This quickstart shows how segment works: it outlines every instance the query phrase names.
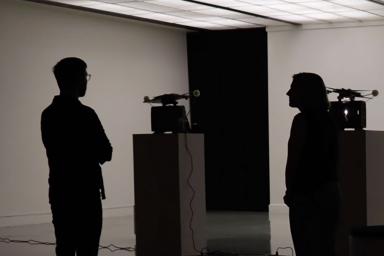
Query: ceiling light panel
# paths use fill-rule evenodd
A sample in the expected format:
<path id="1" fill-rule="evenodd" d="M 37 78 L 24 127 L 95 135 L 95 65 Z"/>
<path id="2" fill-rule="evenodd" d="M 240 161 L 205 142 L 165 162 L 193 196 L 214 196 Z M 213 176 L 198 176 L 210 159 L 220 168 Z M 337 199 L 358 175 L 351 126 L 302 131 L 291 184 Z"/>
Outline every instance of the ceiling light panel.
<path id="1" fill-rule="evenodd" d="M 376 8 L 380 6 L 381 5 L 370 1 L 364 0 L 329 0 L 329 2 L 331 2 L 342 5 L 359 8 Z"/>
<path id="2" fill-rule="evenodd" d="M 309 13 L 313 12 L 315 10 L 312 8 L 308 8 L 307 6 L 294 4 L 280 4 L 276 5 L 271 5 L 271 8 L 290 13 L 302 14 Z"/>
<path id="3" fill-rule="evenodd" d="M 333 23 L 335 20 L 342 21 L 344 16 L 337 14 L 344 12 L 352 12 L 357 10 L 362 11 L 366 11 L 366 15 L 367 19 L 372 19 L 372 14 L 367 10 L 375 10 L 382 9 L 384 6 L 365 0 L 198 0 L 205 3 L 212 4 L 216 4 L 217 1 L 222 1 L 226 6 L 230 6 L 234 9 L 253 13 L 265 16 L 276 18 L 281 15 L 273 11 L 277 10 L 285 12 L 288 16 L 294 14 L 298 15 L 315 14 L 313 16 L 322 16 L 323 18 L 318 22 L 323 22 L 325 20 Z M 316 12 L 321 11 L 331 14 L 327 14 L 317 15 Z M 300 20 L 297 16 L 293 19 L 288 21 Z M 345 17 L 345 21 L 350 21 L 350 17 Z M 335 15 L 339 15 L 340 17 L 335 18 Z M 307 21 L 311 19 L 303 18 Z M 315 18 L 312 22 L 317 22 Z M 365 16 L 361 14 L 361 18 Z M 324 17 L 330 17 L 328 19 Z"/>
<path id="4" fill-rule="evenodd" d="M 238 20 L 243 21 L 254 24 L 262 24 L 268 26 L 274 26 L 281 25 L 279 26 L 285 25 L 285 23 L 274 20 L 260 18 L 258 17 L 247 16 L 245 17 L 237 18 Z"/>
<path id="5" fill-rule="evenodd" d="M 186 0 L 52 0 L 49 2 L 55 2 L 113 13 L 121 14 L 174 24 L 199 28 L 212 29 L 223 29 L 268 26 L 285 25 L 289 23 L 307 24 L 316 23 L 326 23 L 359 21 L 384 20 L 384 5 L 367 0 L 196 0 L 192 1 Z"/>
<path id="6" fill-rule="evenodd" d="M 86 5 L 92 4 L 96 4 L 101 3 L 97 1 L 93 1 L 77 0 L 55 0 L 50 2 L 55 2 L 67 4 L 72 5 L 81 6 L 85 4 Z"/>
<path id="7" fill-rule="evenodd" d="M 307 17 L 322 21 L 327 22 L 331 21 L 332 22 L 338 21 L 341 20 L 346 21 L 350 18 L 334 14 L 322 12 L 317 12 L 319 13 L 313 13 L 305 15 L 307 16 Z"/>
<path id="8" fill-rule="evenodd" d="M 341 5 L 347 6 L 353 8 L 364 10 L 374 9 L 379 8 L 383 8 L 384 6 L 380 5 L 380 4 L 365 0 L 330 0 L 330 2 L 335 3 Z"/>
<path id="9" fill-rule="evenodd" d="M 341 11 L 350 11 L 351 9 L 352 8 L 341 5 L 329 2 L 321 1 L 317 1 L 315 2 L 307 2 L 298 4 L 298 5 L 306 7 L 313 10 L 313 9 L 317 10 L 334 12 Z"/>
<path id="10" fill-rule="evenodd" d="M 370 10 L 370 13 L 375 14 L 379 16 L 384 17 L 384 9 L 380 9 L 382 10 Z"/>
<path id="11" fill-rule="evenodd" d="M 360 20 L 378 20 L 383 18 L 377 15 L 368 13 L 361 11 L 352 11 L 350 12 L 344 12 L 339 14 L 341 15 L 350 18 Z"/>
<path id="12" fill-rule="evenodd" d="M 195 0 L 203 4 L 208 4 L 216 6 L 220 6 L 229 8 L 239 6 L 244 6 L 249 5 L 249 3 L 233 0 L 214 0 L 216 1 L 208 0 Z"/>
<path id="13" fill-rule="evenodd" d="M 122 14 L 134 16 L 143 15 L 151 13 L 151 12 L 141 9 L 128 7 L 119 5 L 106 3 L 99 2 L 97 3 L 84 3 L 78 6 L 80 6 L 94 9 L 99 10 L 116 13 L 118 14 Z M 91 1 L 86 1 L 89 2 Z"/>
<path id="14" fill-rule="evenodd" d="M 223 9 L 213 8 L 205 8 L 207 9 L 197 10 L 194 12 L 198 13 L 214 16 L 231 18 L 242 17 L 245 15 L 238 12 L 231 11 Z"/>
<path id="15" fill-rule="evenodd" d="M 153 13 L 149 12 L 149 13 L 138 15 L 136 16 L 139 17 L 154 20 L 166 22 L 175 23 L 182 22 L 186 22 L 190 20 L 183 18 L 160 13 Z"/>
<path id="16" fill-rule="evenodd" d="M 236 18 L 232 17 L 230 18 L 222 16 L 221 17 L 217 16 L 207 15 L 203 13 L 193 12 L 179 12 L 177 13 L 172 13 L 172 15 L 185 18 L 190 20 L 206 22 L 234 27 L 235 28 L 252 27 L 263 26 L 264 23 L 260 23 L 248 22 L 244 20 L 241 20 L 241 18 L 250 17 L 248 16 L 242 15 L 238 15 Z"/>
<path id="17" fill-rule="evenodd" d="M 206 6 L 190 2 L 178 0 L 151 0 L 150 3 L 171 7 L 183 10 L 199 10 L 208 8 Z"/>
<path id="18" fill-rule="evenodd" d="M 188 11 L 186 12 L 178 12 L 172 13 L 172 15 L 185 18 L 192 20 L 200 21 L 210 17 L 212 17 L 212 16 L 205 14 L 197 12 Z"/>
<path id="19" fill-rule="evenodd" d="M 157 3 L 138 1 L 133 1 L 135 2 L 120 3 L 119 5 L 148 11 L 159 13 L 165 13 L 179 11 L 180 9 L 168 6 L 161 5 L 155 4 Z"/>
<path id="20" fill-rule="evenodd" d="M 276 10 L 270 8 L 266 6 L 258 5 L 252 5 L 246 4 L 248 5 L 237 6 L 236 5 L 235 10 L 240 10 L 245 12 L 256 13 L 254 14 L 266 13 L 271 12 Z"/>
<path id="21" fill-rule="evenodd" d="M 305 16 L 300 15 L 288 14 L 286 15 L 277 17 L 280 19 L 285 20 L 287 20 L 303 24 L 318 23 L 323 23 L 323 21 L 320 21 L 316 19 Z"/>
<path id="22" fill-rule="evenodd" d="M 249 23 L 236 20 L 229 19 L 218 17 L 209 17 L 200 21 L 203 21 L 211 23 L 218 24 L 235 27 L 239 27 L 250 26 L 251 24 Z"/>
<path id="23" fill-rule="evenodd" d="M 94 0 L 97 1 L 108 3 L 114 3 L 112 4 L 120 3 L 129 2 L 136 1 L 138 0 Z"/>
<path id="24" fill-rule="evenodd" d="M 314 0 L 285 0 L 285 2 L 290 3 L 296 3 L 294 4 L 309 2 L 314 2 Z"/>
<path id="25" fill-rule="evenodd" d="M 286 2 L 282 0 L 231 0 L 234 2 L 240 2 L 247 3 L 253 5 L 259 5 L 266 6 L 276 4 L 285 4 Z"/>
<path id="26" fill-rule="evenodd" d="M 213 30 L 230 29 L 234 29 L 234 27 L 219 25 L 221 24 L 215 24 L 207 22 L 197 21 L 191 21 L 187 22 L 183 22 L 179 24 L 182 25 L 192 27 L 203 28 Z"/>

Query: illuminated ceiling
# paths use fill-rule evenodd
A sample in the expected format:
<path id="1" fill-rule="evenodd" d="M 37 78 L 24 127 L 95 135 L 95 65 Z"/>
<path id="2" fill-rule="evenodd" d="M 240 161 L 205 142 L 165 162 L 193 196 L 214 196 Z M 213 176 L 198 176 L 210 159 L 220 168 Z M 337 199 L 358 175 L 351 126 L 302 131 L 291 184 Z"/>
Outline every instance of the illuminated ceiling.
<path id="1" fill-rule="evenodd" d="M 27 0 L 29 1 L 55 5 L 72 8 L 149 21 L 158 23 L 191 28 L 215 30 L 246 28 L 272 26 L 291 25 L 328 24 L 355 22 L 384 21 L 384 0 L 196 0 L 84 0 Z"/>

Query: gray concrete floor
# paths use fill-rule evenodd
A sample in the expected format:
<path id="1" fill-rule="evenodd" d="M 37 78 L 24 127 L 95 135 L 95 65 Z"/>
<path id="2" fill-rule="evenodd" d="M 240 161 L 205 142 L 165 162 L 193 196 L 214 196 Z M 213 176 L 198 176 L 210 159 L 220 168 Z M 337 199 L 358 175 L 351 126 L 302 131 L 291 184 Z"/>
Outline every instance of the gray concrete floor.
<path id="1" fill-rule="evenodd" d="M 217 250 L 227 252 L 238 253 L 242 255 L 262 255 L 270 252 L 270 224 L 268 218 L 268 213 L 234 212 L 209 212 L 207 216 L 207 222 L 206 231 L 208 242 L 208 248 L 213 251 Z M 120 247 L 135 247 L 135 240 L 132 217 L 114 217 L 104 219 L 103 230 L 101 240 L 101 245 L 106 246 L 113 244 Z M 52 224 L 47 224 L 31 225 L 0 228 L 0 237 L 18 240 L 34 240 L 48 242 L 55 242 L 54 233 Z M 0 255 L 3 256 L 48 256 L 55 255 L 53 245 L 33 245 L 22 243 L 4 243 L 0 242 Z M 98 256 L 134 256 L 135 252 L 121 251 L 110 252 L 106 249 L 101 249 Z"/>
<path id="2" fill-rule="evenodd" d="M 227 252 L 238 253 L 244 255 L 262 255 L 270 252 L 270 226 L 268 213 L 242 212 L 210 212 L 207 216 L 207 230 L 206 228 L 208 243 L 208 248 L 211 250 L 217 250 Z"/>
<path id="3" fill-rule="evenodd" d="M 115 217 L 113 218 L 104 218 L 103 229 L 101 240 L 101 245 L 108 246 L 110 243 L 120 247 L 135 247 L 135 239 L 133 233 L 133 222 L 131 218 L 125 217 Z M 54 232 L 52 224 L 48 223 L 46 224 L 30 225 L 0 228 L 0 238 L 8 238 L 16 240 L 34 240 L 48 242 L 55 242 Z M 0 243 L 0 256 L 51 256 L 55 255 L 55 247 L 52 245 L 32 245 L 24 243 Z M 110 251 L 102 248 L 99 252 L 99 256 L 131 256 L 135 255 L 133 252 L 121 251 L 110 252 Z"/>

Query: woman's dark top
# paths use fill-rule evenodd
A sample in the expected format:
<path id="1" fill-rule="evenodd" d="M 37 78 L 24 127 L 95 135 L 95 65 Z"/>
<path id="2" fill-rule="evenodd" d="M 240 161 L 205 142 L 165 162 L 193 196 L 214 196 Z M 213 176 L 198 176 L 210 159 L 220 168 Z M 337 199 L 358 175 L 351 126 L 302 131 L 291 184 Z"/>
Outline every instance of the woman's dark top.
<path id="1" fill-rule="evenodd" d="M 286 169 L 286 183 L 287 189 L 285 198 L 285 202 L 289 205 L 296 200 L 308 199 L 317 192 L 325 185 L 332 183 L 336 183 L 338 180 L 337 168 L 338 154 L 338 131 L 332 119 L 327 111 L 318 111 L 316 112 L 299 113 L 295 116 L 292 125 L 290 137 L 288 145 L 288 157 Z"/>

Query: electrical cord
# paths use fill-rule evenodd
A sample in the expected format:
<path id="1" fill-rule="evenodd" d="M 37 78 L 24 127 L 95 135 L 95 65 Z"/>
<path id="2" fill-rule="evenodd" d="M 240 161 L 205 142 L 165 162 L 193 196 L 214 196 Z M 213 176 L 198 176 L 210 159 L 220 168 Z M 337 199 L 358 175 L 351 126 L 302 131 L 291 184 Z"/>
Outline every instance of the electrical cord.
<path id="1" fill-rule="evenodd" d="M 121 251 L 135 252 L 137 250 L 133 247 L 120 247 L 113 244 L 109 244 L 108 246 L 99 245 L 99 250 L 104 249 L 106 249 L 110 251 L 110 252 Z"/>
<path id="2" fill-rule="evenodd" d="M 188 140 L 187 133 L 184 133 L 185 140 L 184 138 L 185 146 L 185 148 L 189 157 L 190 161 L 190 171 L 188 175 L 187 182 L 188 186 L 190 189 L 192 193 L 189 203 L 190 213 L 191 211 L 191 216 L 189 220 L 189 228 L 191 232 L 193 248 L 196 252 L 202 254 L 203 249 L 201 250 L 198 249 L 196 244 L 194 231 L 193 226 L 194 213 L 193 206 L 193 202 L 195 198 L 196 194 L 196 191 L 193 186 L 191 181 L 194 171 L 193 156 L 190 149 L 188 145 Z"/>
<path id="3" fill-rule="evenodd" d="M 9 243 L 7 244 L 15 243 L 19 244 L 24 243 L 22 244 L 37 245 L 45 245 L 52 246 L 57 244 L 53 242 L 48 242 L 33 240 L 22 240 L 6 238 L 0 237 L 0 243 Z M 113 244 L 109 244 L 108 246 L 99 245 L 99 250 L 105 249 L 111 251 L 109 252 L 123 251 L 134 252 L 136 248 L 132 247 L 120 247 Z"/>
<path id="4" fill-rule="evenodd" d="M 190 171 L 188 175 L 187 182 L 187 184 L 192 193 L 189 203 L 190 213 L 191 211 L 191 216 L 189 220 L 189 228 L 191 232 L 193 247 L 194 251 L 199 254 L 189 255 L 187 256 L 237 256 L 240 254 L 236 253 L 232 253 L 215 250 L 216 251 L 209 251 L 208 248 L 203 248 L 199 250 L 196 244 L 194 231 L 193 227 L 194 211 L 193 206 L 193 202 L 196 196 L 196 191 L 193 186 L 192 181 L 192 177 L 194 173 L 194 167 L 193 156 L 189 147 L 187 133 L 184 133 L 184 135 L 185 149 L 189 157 L 190 161 Z M 265 256 L 265 254 L 252 254 L 252 256 Z"/>
<path id="5" fill-rule="evenodd" d="M 26 243 L 32 245 L 56 245 L 56 243 L 50 242 L 45 242 L 34 240 L 21 240 L 6 238 L 0 237 L 0 242 L 3 243 Z"/>
<path id="6" fill-rule="evenodd" d="M 0 237 L 0 243 L 25 243 L 31 245 L 46 245 L 53 246 L 57 244 L 53 242 L 46 242 L 34 240 L 19 240 L 7 238 L 4 238 Z M 109 244 L 108 246 L 99 245 L 99 250 L 105 249 L 108 250 L 113 253 L 113 252 L 120 251 L 135 252 L 135 248 L 133 247 L 120 247 L 113 244 Z M 200 254 L 190 255 L 187 256 L 237 256 L 240 254 L 218 251 L 204 251 L 206 252 L 201 251 Z M 265 254 L 251 254 L 249 255 L 256 256 L 265 256 Z"/>

